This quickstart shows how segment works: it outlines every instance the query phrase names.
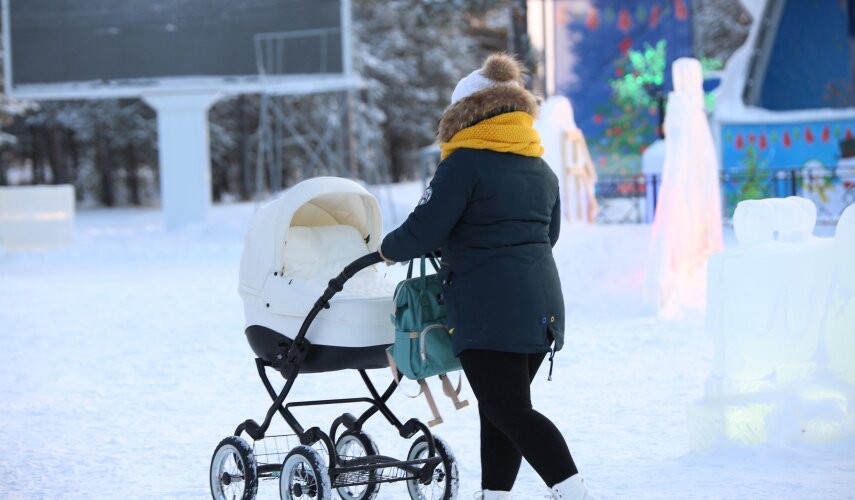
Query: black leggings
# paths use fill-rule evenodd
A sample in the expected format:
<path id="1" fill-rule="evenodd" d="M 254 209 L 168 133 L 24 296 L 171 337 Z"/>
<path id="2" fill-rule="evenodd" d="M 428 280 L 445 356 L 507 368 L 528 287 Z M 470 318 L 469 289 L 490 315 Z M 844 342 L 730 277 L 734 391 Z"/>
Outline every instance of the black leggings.
<path id="1" fill-rule="evenodd" d="M 530 384 L 545 357 L 545 353 L 526 354 L 469 349 L 460 354 L 461 364 L 478 402 L 481 427 L 480 435 L 481 443 L 482 489 L 501 491 L 510 491 L 515 481 L 523 456 L 550 488 L 578 472 L 565 440 L 556 426 L 546 417 L 533 409 L 530 397 Z"/>

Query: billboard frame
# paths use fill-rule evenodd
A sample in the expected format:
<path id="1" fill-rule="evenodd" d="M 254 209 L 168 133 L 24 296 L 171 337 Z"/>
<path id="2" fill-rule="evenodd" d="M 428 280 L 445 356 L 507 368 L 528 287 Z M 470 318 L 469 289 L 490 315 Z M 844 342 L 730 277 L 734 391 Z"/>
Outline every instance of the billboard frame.
<path id="1" fill-rule="evenodd" d="M 340 0 L 342 73 L 330 73 L 279 75 L 208 76 L 192 77 L 158 77 L 121 80 L 106 83 L 102 81 L 84 81 L 38 84 L 13 85 L 10 4 L 11 0 L 2 0 L 4 93 L 10 97 L 19 99 L 50 100 L 141 98 L 146 96 L 177 93 L 186 94 L 207 94 L 214 93 L 229 95 L 250 93 L 303 94 L 342 91 L 359 87 L 359 79 L 352 74 L 351 45 L 351 0 Z"/>

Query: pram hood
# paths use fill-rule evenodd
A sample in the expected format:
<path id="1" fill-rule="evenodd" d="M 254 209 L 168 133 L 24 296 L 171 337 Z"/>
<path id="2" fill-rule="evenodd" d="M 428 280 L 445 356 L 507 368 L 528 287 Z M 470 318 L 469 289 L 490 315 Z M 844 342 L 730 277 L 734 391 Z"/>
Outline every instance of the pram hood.
<path id="1" fill-rule="evenodd" d="M 378 202 L 363 186 L 351 180 L 334 177 L 317 177 L 299 183 L 287 191 L 278 199 L 264 206 L 255 214 L 246 237 L 239 273 L 239 290 L 241 294 L 259 295 L 265 287 L 266 279 L 285 270 L 285 250 L 292 226 L 315 227 L 338 225 L 353 226 L 365 241 L 369 252 L 377 251 L 382 238 L 382 216 Z"/>

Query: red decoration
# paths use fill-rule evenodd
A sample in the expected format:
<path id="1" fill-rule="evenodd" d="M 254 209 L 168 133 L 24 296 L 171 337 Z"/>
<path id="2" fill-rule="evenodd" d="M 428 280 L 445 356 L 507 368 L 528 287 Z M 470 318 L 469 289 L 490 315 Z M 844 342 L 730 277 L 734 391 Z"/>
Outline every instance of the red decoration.
<path id="1" fill-rule="evenodd" d="M 621 67 L 616 67 L 615 70 L 615 75 L 618 77 L 623 77 L 625 73 L 625 70 Z"/>
<path id="2" fill-rule="evenodd" d="M 658 26 L 660 13 L 660 8 L 658 4 L 652 6 L 648 23 L 651 28 Z"/>
<path id="3" fill-rule="evenodd" d="M 625 57 L 632 46 L 632 39 L 630 38 L 626 38 L 621 41 L 619 45 L 619 49 L 622 55 Z"/>
<path id="4" fill-rule="evenodd" d="M 585 22 L 586 27 L 592 31 L 596 30 L 599 26 L 599 16 L 596 8 L 592 7 L 589 12 Z"/>
<path id="5" fill-rule="evenodd" d="M 602 115 L 598 114 L 593 115 L 593 119 L 596 124 L 600 124 L 603 122 L 603 118 Z"/>
<path id="6" fill-rule="evenodd" d="M 631 27 L 631 18 L 629 12 L 625 9 L 621 9 L 619 14 L 617 26 L 622 32 L 627 33 Z"/>
<path id="7" fill-rule="evenodd" d="M 810 128 L 806 128 L 804 134 L 806 143 L 812 143 L 814 140 L 814 136 L 812 131 Z"/>
<path id="8" fill-rule="evenodd" d="M 822 136 L 822 141 L 827 143 L 830 139 L 830 130 L 828 126 L 823 127 Z"/>
<path id="9" fill-rule="evenodd" d="M 760 149 L 766 149 L 768 145 L 766 136 L 765 134 L 761 134 L 759 138 L 759 140 L 758 144 Z"/>
<path id="10" fill-rule="evenodd" d="M 744 147 L 744 143 L 743 138 L 741 134 L 737 134 L 736 140 L 735 142 L 735 146 L 737 149 L 741 149 Z"/>
<path id="11" fill-rule="evenodd" d="M 752 133 L 751 132 L 748 136 L 748 142 L 753 144 L 755 141 L 755 135 Z"/>
<path id="12" fill-rule="evenodd" d="M 684 0 L 674 0 L 675 16 L 676 19 L 682 21 L 686 20 L 688 16 L 688 10 Z"/>
<path id="13" fill-rule="evenodd" d="M 782 142 L 784 146 L 784 147 L 788 148 L 792 145 L 792 141 L 789 132 L 785 131 L 784 131 L 782 135 Z"/>
<path id="14" fill-rule="evenodd" d="M 848 140 L 853 138 L 853 134 L 851 129 L 847 128 L 846 132 L 845 133 L 845 139 L 847 139 Z"/>

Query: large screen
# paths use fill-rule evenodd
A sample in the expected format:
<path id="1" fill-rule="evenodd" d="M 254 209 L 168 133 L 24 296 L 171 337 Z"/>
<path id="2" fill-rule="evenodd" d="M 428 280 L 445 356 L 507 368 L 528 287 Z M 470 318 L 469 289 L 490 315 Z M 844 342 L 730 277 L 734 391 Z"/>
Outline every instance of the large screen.
<path id="1" fill-rule="evenodd" d="M 233 77 L 257 75 L 257 44 L 271 72 L 281 75 L 338 74 L 343 73 L 342 17 L 342 0 L 4 0 L 8 20 L 6 24 L 11 52 L 7 67 L 9 82 L 13 91 L 23 86 L 85 82 L 111 84 L 127 82 L 141 82 L 176 77 Z M 277 33 L 271 37 L 255 37 L 264 33 Z"/>

